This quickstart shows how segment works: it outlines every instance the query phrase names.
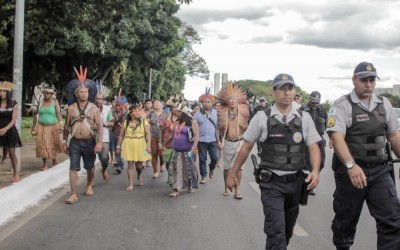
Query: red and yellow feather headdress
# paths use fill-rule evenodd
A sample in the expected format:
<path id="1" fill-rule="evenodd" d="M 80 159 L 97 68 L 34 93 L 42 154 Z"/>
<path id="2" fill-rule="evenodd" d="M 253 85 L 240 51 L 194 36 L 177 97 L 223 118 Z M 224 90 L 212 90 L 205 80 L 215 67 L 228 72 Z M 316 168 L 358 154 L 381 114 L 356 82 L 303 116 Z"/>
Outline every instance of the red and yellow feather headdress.
<path id="1" fill-rule="evenodd" d="M 204 94 L 203 94 L 198 98 L 199 102 L 203 103 L 202 102 L 207 98 L 208 100 L 209 98 L 212 103 L 215 103 L 215 96 L 210 94 L 211 90 L 211 87 L 209 88 L 206 87 L 206 90 Z"/>

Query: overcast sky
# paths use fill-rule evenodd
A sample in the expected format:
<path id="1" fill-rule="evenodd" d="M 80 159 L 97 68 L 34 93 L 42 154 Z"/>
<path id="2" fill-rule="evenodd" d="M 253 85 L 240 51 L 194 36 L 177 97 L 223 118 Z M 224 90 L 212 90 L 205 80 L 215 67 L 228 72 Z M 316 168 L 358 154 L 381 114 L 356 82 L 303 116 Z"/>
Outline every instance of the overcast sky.
<path id="1" fill-rule="evenodd" d="M 319 0 L 301 1 L 269 0 L 193 0 L 193 4 L 181 6 L 178 16 L 184 21 L 195 28 L 203 39 L 202 44 L 195 46 L 195 51 L 205 59 L 211 72 L 209 82 L 194 78 L 188 78 L 184 92 L 187 98 L 196 99 L 206 86 L 210 86 L 215 72 L 228 73 L 229 80 L 253 79 L 258 80 L 272 80 L 278 73 L 287 73 L 292 75 L 299 86 L 308 93 L 317 90 L 321 92 L 322 100 L 333 100 L 351 91 L 352 87 L 351 79 L 355 66 L 362 61 L 372 62 L 377 69 L 380 79 L 375 87 L 390 87 L 394 84 L 400 84 L 400 1 L 392 0 L 345 0 L 329 1 Z"/>

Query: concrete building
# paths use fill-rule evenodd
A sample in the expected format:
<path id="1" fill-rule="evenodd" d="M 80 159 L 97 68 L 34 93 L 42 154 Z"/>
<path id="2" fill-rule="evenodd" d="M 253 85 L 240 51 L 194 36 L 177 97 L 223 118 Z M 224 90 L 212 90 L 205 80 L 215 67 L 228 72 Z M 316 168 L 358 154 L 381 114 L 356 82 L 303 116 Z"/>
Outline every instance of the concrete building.
<path id="1" fill-rule="evenodd" d="M 217 95 L 221 88 L 220 73 L 215 73 L 214 76 L 214 95 Z"/>
<path id="2" fill-rule="evenodd" d="M 385 94 L 390 94 L 394 96 L 399 96 L 400 98 L 400 84 L 396 84 L 391 88 L 375 88 L 374 93 L 378 95 Z"/>
<path id="3" fill-rule="evenodd" d="M 223 88 L 228 80 L 228 74 L 226 73 L 222 73 L 222 86 Z"/>

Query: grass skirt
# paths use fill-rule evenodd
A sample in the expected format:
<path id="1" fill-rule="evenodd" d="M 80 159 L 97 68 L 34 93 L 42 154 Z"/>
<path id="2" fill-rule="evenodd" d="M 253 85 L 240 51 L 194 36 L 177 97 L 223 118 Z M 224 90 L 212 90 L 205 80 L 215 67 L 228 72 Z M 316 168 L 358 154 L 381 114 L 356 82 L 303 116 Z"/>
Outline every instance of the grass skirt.
<path id="1" fill-rule="evenodd" d="M 58 132 L 58 124 L 49 125 L 45 125 L 38 123 L 35 130 L 36 130 L 37 135 L 36 136 L 36 157 L 41 158 L 52 159 L 56 158 L 57 153 L 61 153 L 62 152 L 61 147 L 61 142 L 60 135 Z"/>

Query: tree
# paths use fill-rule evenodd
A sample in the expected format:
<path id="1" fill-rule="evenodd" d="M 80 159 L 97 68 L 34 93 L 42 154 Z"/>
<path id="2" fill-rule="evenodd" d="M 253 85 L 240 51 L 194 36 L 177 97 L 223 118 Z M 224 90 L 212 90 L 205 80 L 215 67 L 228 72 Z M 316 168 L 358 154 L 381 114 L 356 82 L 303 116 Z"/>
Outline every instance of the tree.
<path id="1" fill-rule="evenodd" d="M 239 84 L 239 86 L 243 88 L 247 93 L 248 97 L 252 99 L 257 99 L 261 97 L 265 97 L 269 103 L 270 102 L 273 101 L 272 90 L 273 90 L 272 85 L 273 81 L 271 80 L 266 81 L 254 80 L 240 80 L 233 83 L 238 84 Z M 301 96 L 303 100 L 307 99 L 304 97 L 308 97 L 308 94 L 302 90 L 298 85 L 296 88 L 296 93 L 297 93 Z"/>
<path id="2" fill-rule="evenodd" d="M 88 77 L 92 79 L 103 79 L 108 86 L 117 89 L 121 87 L 132 93 L 141 93 L 148 89 L 150 67 L 154 73 L 154 95 L 167 96 L 169 91 L 182 91 L 184 84 L 185 66 L 177 56 L 182 52 L 187 40 L 178 33 L 181 22 L 175 15 L 179 8 L 179 3 L 188 4 L 192 1 L 154 0 L 145 1 L 139 0 L 128 1 L 122 0 L 89 0 L 85 1 L 71 0 L 31 0 L 26 2 L 24 57 L 24 96 L 29 97 L 35 85 L 45 82 L 53 84 L 61 91 L 68 81 L 74 78 L 73 66 L 89 66 Z M 0 16 L 8 17 L 0 20 L 0 71 L 5 75 L 0 75 L 2 80 L 12 75 L 13 13 L 15 6 L 15 2 L 0 0 Z"/>
<path id="3" fill-rule="evenodd" d="M 388 98 L 388 99 L 394 108 L 395 107 L 400 107 L 400 97 L 398 96 L 392 95 L 387 93 L 384 93 L 380 95 L 383 96 L 387 98 Z"/>
<path id="4" fill-rule="evenodd" d="M 197 54 L 193 48 L 193 45 L 197 44 L 201 44 L 201 38 L 193 27 L 183 22 L 180 29 L 181 36 L 185 39 L 185 46 L 183 50 L 180 55 L 184 64 L 187 69 L 187 74 L 191 76 L 195 76 L 209 80 L 209 73 L 210 73 L 205 60 L 201 56 Z"/>

